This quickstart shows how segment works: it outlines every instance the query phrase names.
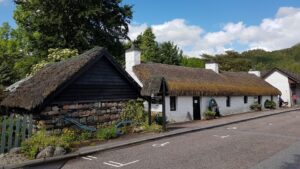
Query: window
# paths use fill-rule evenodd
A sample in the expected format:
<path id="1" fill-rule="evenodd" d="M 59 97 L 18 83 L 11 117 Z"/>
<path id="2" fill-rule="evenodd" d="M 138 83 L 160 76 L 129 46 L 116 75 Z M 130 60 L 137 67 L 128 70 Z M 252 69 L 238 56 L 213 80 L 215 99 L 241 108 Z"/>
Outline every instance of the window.
<path id="1" fill-rule="evenodd" d="M 176 111 L 176 97 L 174 96 L 170 96 L 170 110 L 172 111 Z"/>
<path id="2" fill-rule="evenodd" d="M 230 101 L 231 103 L 230 96 L 227 96 L 226 102 L 226 106 L 229 107 L 230 107 Z"/>
<path id="3" fill-rule="evenodd" d="M 247 104 L 248 102 L 248 96 L 244 96 L 244 104 Z"/>
<path id="4" fill-rule="evenodd" d="M 271 101 L 273 101 L 273 95 L 271 95 Z"/>
<path id="5" fill-rule="evenodd" d="M 261 100 L 262 96 L 258 96 L 258 104 L 261 104 Z"/>

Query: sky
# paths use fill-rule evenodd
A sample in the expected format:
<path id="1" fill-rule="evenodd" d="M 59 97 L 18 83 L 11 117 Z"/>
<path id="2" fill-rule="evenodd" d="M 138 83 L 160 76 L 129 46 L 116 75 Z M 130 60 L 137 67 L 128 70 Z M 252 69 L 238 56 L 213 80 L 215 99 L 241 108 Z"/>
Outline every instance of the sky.
<path id="1" fill-rule="evenodd" d="M 154 33 L 158 42 L 171 41 L 177 45 L 183 50 L 185 54 L 196 57 L 204 53 L 212 54 L 223 53 L 227 50 L 235 50 L 240 52 L 251 49 L 264 49 L 270 51 L 277 50 L 290 47 L 300 42 L 300 0 L 123 0 L 122 4 L 128 4 L 133 5 L 133 18 L 129 26 L 129 37 L 133 40 L 148 27 L 152 27 Z M 15 6 L 10 0 L 0 0 L 0 23 L 7 21 L 14 26 L 13 13 Z"/>

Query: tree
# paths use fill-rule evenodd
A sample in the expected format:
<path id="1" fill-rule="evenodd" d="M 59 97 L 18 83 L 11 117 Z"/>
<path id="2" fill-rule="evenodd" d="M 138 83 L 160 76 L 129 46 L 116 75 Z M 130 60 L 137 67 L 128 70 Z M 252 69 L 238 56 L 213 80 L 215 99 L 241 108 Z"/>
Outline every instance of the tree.
<path id="1" fill-rule="evenodd" d="M 0 27 L 0 85 L 2 85 L 6 86 L 12 83 L 16 80 L 18 76 L 17 75 L 14 71 L 14 64 L 18 59 L 22 57 L 24 53 L 22 52 L 20 44 L 21 44 L 18 38 L 18 31 L 11 28 L 9 24 L 7 23 L 3 23 Z"/>
<path id="2" fill-rule="evenodd" d="M 128 25 L 132 16 L 131 6 L 127 5 L 121 5 L 121 0 L 87 0 L 83 1 L 79 0 L 32 0 L 28 1 L 20 0 L 15 0 L 16 5 L 16 9 L 14 13 L 14 18 L 19 27 L 23 28 L 29 41 L 29 46 L 34 55 L 37 54 L 46 58 L 48 49 L 53 48 L 63 48 L 78 49 L 80 53 L 95 46 L 101 46 L 105 47 L 114 55 L 120 58 L 124 52 L 122 44 L 120 40 L 124 39 L 128 39 L 127 35 L 128 31 Z"/>
<path id="3" fill-rule="evenodd" d="M 31 67 L 31 70 L 29 74 L 26 75 L 30 76 L 28 75 L 33 75 L 37 72 L 43 68 L 47 65 L 51 63 L 62 61 L 78 55 L 78 51 L 76 48 L 75 50 L 69 49 L 61 49 L 55 48 L 57 49 L 49 49 L 48 54 L 49 52 L 47 59 L 45 60 L 43 60 L 36 64 Z"/>
<path id="4" fill-rule="evenodd" d="M 180 64 L 181 65 L 187 67 L 200 68 L 204 68 L 205 66 L 205 61 L 203 59 L 192 57 L 185 56 L 185 58 L 184 56 Z"/>
<path id="5" fill-rule="evenodd" d="M 4 86 L 7 86 L 14 82 L 15 79 L 14 76 L 12 68 L 6 61 L 5 61 L 1 63 L 0 66 L 0 84 Z"/>
<path id="6" fill-rule="evenodd" d="M 158 45 L 154 38 L 156 38 L 151 28 L 147 28 L 143 33 L 144 34 L 139 35 L 135 41 L 133 43 L 139 47 L 141 51 L 141 57 L 143 61 L 149 61 L 156 62 L 159 60 L 158 49 Z"/>
<path id="7" fill-rule="evenodd" d="M 183 57 L 182 50 L 181 50 L 175 45 L 171 42 L 170 41 L 168 42 L 164 42 L 159 45 L 159 57 L 156 57 L 154 61 L 157 62 L 167 64 L 179 65 L 181 62 Z"/>

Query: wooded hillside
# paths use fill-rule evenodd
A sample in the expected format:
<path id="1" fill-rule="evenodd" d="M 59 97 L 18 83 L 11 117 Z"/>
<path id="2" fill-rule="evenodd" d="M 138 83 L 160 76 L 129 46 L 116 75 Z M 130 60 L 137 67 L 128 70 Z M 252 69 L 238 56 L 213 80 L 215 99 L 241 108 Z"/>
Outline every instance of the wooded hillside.
<path id="1" fill-rule="evenodd" d="M 213 56 L 211 55 L 203 55 L 205 61 L 212 61 L 216 62 L 220 64 L 220 69 L 228 71 L 247 71 L 250 69 L 254 69 L 264 71 L 269 70 L 275 67 L 285 69 L 291 71 L 300 73 L 300 43 L 290 48 L 274 51 L 270 52 L 262 50 L 251 50 L 240 53 L 233 51 L 227 51 L 226 54 L 221 54 Z"/>

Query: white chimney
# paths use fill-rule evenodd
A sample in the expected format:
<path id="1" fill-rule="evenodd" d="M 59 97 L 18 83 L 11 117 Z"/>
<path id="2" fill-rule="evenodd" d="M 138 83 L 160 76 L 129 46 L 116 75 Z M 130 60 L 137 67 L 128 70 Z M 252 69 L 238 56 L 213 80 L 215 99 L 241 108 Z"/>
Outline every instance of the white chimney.
<path id="1" fill-rule="evenodd" d="M 213 72 L 219 73 L 219 65 L 216 63 L 206 63 L 205 65 L 205 69 L 209 69 L 215 71 Z"/>
<path id="2" fill-rule="evenodd" d="M 248 72 L 249 74 L 253 74 L 257 76 L 257 77 L 261 77 L 261 72 L 260 71 L 250 70 Z"/>
<path id="3" fill-rule="evenodd" d="M 141 53 L 133 44 L 130 49 L 126 50 L 125 56 L 125 60 L 126 66 L 125 64 L 126 70 L 127 71 L 131 71 L 133 70 L 133 66 L 138 65 L 142 62 L 140 61 Z"/>
<path id="4" fill-rule="evenodd" d="M 139 65 L 141 62 L 141 58 L 140 60 L 141 54 L 141 53 L 133 44 L 130 49 L 126 50 L 125 57 L 125 69 L 128 74 L 142 87 L 143 87 L 143 85 L 136 75 L 133 70 L 133 68 L 135 65 Z"/>

